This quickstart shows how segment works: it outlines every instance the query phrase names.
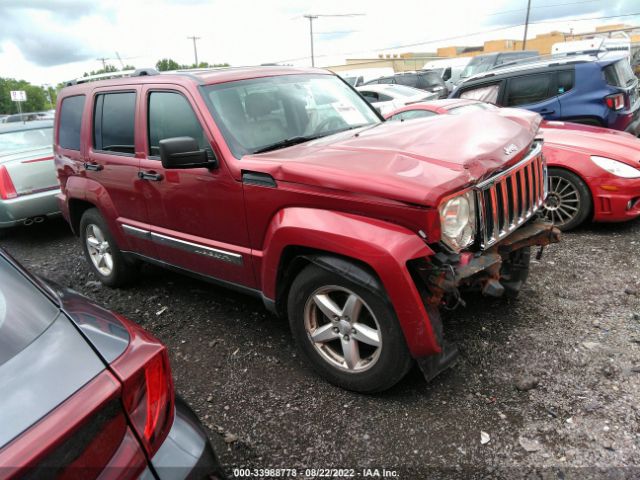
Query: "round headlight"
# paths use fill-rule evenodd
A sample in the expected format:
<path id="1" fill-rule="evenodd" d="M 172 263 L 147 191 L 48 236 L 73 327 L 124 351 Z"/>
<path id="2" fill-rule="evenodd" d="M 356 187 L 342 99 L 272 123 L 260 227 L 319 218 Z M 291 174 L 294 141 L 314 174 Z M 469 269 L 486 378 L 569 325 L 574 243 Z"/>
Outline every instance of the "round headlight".
<path id="1" fill-rule="evenodd" d="M 439 209 L 441 224 L 442 240 L 453 249 L 458 251 L 472 244 L 475 239 L 475 208 L 473 192 L 466 192 L 466 193 L 452 198 L 443 203 Z"/>

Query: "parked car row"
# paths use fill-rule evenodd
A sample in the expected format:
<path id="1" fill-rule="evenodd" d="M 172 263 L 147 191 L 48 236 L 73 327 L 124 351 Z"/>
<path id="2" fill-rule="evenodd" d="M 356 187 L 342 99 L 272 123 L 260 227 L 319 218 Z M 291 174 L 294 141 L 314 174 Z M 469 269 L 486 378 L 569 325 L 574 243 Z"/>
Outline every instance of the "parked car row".
<path id="1" fill-rule="evenodd" d="M 18 114 L 6 115 L 0 115 L 0 124 L 5 123 L 21 123 L 42 120 L 53 120 L 55 113 L 54 109 L 49 111 L 39 112 L 27 112 Z"/>
<path id="2" fill-rule="evenodd" d="M 557 56 L 530 59 L 496 68 L 474 76 L 465 81 L 451 94 L 451 98 L 462 98 L 480 100 L 501 106 L 524 108 L 537 112 L 547 120 L 560 120 L 610 128 L 629 132 L 637 136 L 640 132 L 640 97 L 638 93 L 638 82 L 625 55 L 617 52 L 612 53 Z"/>

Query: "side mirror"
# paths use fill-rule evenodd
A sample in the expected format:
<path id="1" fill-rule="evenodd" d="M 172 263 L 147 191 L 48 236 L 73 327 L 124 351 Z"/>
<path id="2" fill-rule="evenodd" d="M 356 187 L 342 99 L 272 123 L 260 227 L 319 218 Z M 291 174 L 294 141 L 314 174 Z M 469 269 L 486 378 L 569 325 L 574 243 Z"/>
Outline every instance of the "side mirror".
<path id="1" fill-rule="evenodd" d="M 159 146 L 161 161 L 163 168 L 168 169 L 213 168 L 217 167 L 217 162 L 208 158 L 207 152 L 199 147 L 195 139 L 191 137 L 174 137 L 160 140 Z"/>

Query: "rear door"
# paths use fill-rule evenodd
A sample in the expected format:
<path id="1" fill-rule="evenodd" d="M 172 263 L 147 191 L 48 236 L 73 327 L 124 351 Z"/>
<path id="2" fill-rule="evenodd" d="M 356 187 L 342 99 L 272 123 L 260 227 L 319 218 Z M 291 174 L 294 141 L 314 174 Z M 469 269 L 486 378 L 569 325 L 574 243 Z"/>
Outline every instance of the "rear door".
<path id="1" fill-rule="evenodd" d="M 546 72 L 512 77 L 507 80 L 506 87 L 501 101 L 502 106 L 509 107 L 524 108 L 538 113 L 548 120 L 552 120 L 561 118 L 560 102 L 557 97 L 556 76 L 555 71 Z"/>
<path id="2" fill-rule="evenodd" d="M 141 163 L 142 187 L 148 210 L 151 237 L 156 246 L 158 258 L 169 264 L 224 281 L 251 287 L 256 286 L 251 263 L 242 184 L 234 180 L 221 162 L 218 168 L 164 169 L 159 156 L 159 142 L 164 139 L 185 136 L 197 139 L 200 148 L 206 150 L 211 159 L 215 158 L 211 133 L 205 128 L 204 117 L 197 107 L 189 91 L 178 85 L 146 85 L 142 92 L 144 101 L 141 107 L 141 116 L 146 120 L 145 157 Z"/>
<path id="3" fill-rule="evenodd" d="M 143 134 L 141 130 L 136 128 L 136 119 L 137 104 L 140 94 L 140 86 L 120 86 L 94 92 L 90 117 L 91 133 L 91 144 L 84 163 L 86 177 L 98 183 L 105 189 L 107 194 L 96 199 L 96 203 L 113 229 L 122 229 L 125 235 L 119 235 L 115 238 L 123 238 L 127 245 L 120 245 L 121 249 L 134 251 L 150 256 L 155 256 L 154 244 L 141 235 L 136 235 L 139 231 L 147 228 L 147 212 L 142 182 L 139 178 L 140 162 L 140 155 L 136 153 L 142 150 Z"/>

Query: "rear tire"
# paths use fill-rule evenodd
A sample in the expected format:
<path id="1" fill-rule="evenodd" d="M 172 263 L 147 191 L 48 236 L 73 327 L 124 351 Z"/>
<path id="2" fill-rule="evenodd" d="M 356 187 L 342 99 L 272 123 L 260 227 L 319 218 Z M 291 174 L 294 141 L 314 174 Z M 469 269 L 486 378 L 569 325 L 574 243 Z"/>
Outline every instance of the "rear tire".
<path id="1" fill-rule="evenodd" d="M 543 209 L 546 219 L 554 223 L 561 231 L 569 231 L 579 226 L 589 217 L 592 207 L 592 201 L 590 192 L 588 187 L 578 176 L 573 173 L 561 168 L 549 168 L 549 193 L 544 205 Z"/>
<path id="2" fill-rule="evenodd" d="M 104 219 L 97 209 L 93 208 L 85 211 L 80 222 L 80 236 L 84 253 L 88 263 L 94 273 L 102 283 L 110 287 L 121 287 L 130 283 L 136 278 L 138 271 L 138 265 L 127 260 L 117 246 Z"/>
<path id="3" fill-rule="evenodd" d="M 390 388 L 404 377 L 413 364 L 399 322 L 384 290 L 377 279 L 367 272 L 361 271 L 371 288 L 365 288 L 338 274 L 324 269 L 316 265 L 309 265 L 293 280 L 288 299 L 288 315 L 292 334 L 299 348 L 316 372 L 332 383 L 345 389 L 363 393 L 379 392 Z"/>

